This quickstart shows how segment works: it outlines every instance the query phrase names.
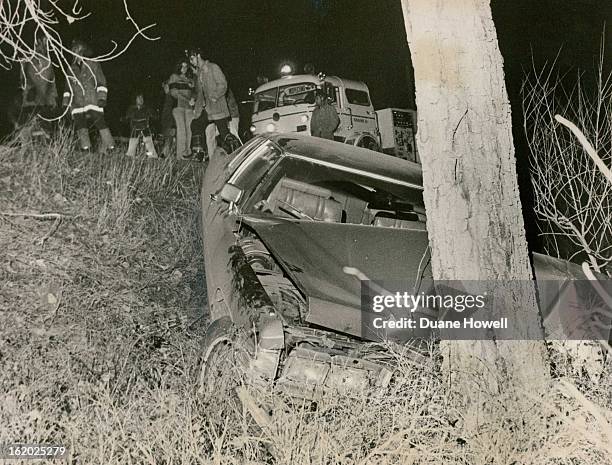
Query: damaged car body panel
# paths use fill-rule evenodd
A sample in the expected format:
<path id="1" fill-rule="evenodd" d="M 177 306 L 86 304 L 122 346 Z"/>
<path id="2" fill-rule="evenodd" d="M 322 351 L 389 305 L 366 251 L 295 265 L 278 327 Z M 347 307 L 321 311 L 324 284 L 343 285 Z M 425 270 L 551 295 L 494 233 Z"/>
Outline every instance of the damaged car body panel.
<path id="1" fill-rule="evenodd" d="M 381 345 L 360 340 L 360 279 L 344 272 L 344 268 L 351 267 L 382 278 L 402 270 L 413 276 L 413 262 L 418 263 L 427 247 L 420 187 L 420 168 L 385 156 L 372 172 L 362 170 L 369 165 L 372 152 L 362 149 L 346 149 L 340 144 L 280 136 L 276 138 L 256 138 L 233 154 L 214 157 L 206 171 L 202 192 L 202 225 L 208 294 L 212 321 L 229 316 L 235 326 L 255 333 L 257 344 L 248 367 L 254 379 L 273 381 L 285 391 L 311 399 L 330 389 L 345 392 L 385 386 L 391 377 L 390 357 Z M 403 265 L 387 262 L 378 234 L 382 228 L 372 226 L 378 221 L 403 222 L 415 233 L 415 240 L 407 239 L 399 229 L 386 228 L 389 235 L 386 247 L 400 247 L 412 251 L 402 255 Z M 401 218 L 392 218 L 395 211 L 402 211 Z M 308 151 L 314 147 L 316 153 L 310 158 Z"/>
<path id="2" fill-rule="evenodd" d="M 248 372 L 254 382 L 271 382 L 288 394 L 313 399 L 330 390 L 346 394 L 372 388 L 384 388 L 391 380 L 394 360 L 384 345 L 364 338 L 362 333 L 361 280 L 414 282 L 414 293 L 425 290 L 432 283 L 420 165 L 360 148 L 305 136 L 278 134 L 255 138 L 232 154 L 218 151 L 206 170 L 202 191 L 202 225 L 207 288 L 212 322 L 228 317 L 235 327 L 249 334 L 254 341 Z M 534 254 L 534 264 L 536 279 L 574 279 L 580 274 L 579 267 L 551 257 Z M 416 363 L 423 362 L 426 357 L 416 347 L 411 356 Z"/>
<path id="3" fill-rule="evenodd" d="M 283 220 L 275 222 L 251 221 L 245 217 L 245 223 L 251 226 L 283 267 L 290 278 L 307 298 L 308 311 L 304 318 L 306 322 L 361 338 L 362 311 L 361 306 L 361 279 L 345 272 L 346 267 L 356 268 L 366 275 L 383 281 L 400 279 L 415 282 L 421 281 L 418 274 L 419 264 L 427 251 L 428 243 L 427 234 L 423 231 L 394 229 L 390 228 L 383 230 L 369 226 L 313 222 L 295 222 Z M 393 259 L 389 258 L 388 251 L 393 251 Z"/>

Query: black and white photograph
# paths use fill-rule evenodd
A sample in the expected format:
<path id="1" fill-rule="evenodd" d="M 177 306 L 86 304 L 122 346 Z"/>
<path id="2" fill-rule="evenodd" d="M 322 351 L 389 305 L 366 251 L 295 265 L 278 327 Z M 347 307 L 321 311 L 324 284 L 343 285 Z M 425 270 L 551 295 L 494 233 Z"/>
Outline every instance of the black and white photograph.
<path id="1" fill-rule="evenodd" d="M 603 0 L 0 0 L 0 464 L 58 463 L 94 465 L 612 465 L 612 1 Z"/>

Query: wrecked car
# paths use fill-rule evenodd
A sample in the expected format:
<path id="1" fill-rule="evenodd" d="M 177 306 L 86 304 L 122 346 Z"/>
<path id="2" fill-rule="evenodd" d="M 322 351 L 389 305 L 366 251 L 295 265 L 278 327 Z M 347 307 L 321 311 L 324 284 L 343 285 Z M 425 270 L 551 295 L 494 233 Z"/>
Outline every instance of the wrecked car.
<path id="1" fill-rule="evenodd" d="M 418 284 L 431 278 L 420 165 L 360 148 L 300 135 L 273 134 L 256 137 L 232 154 L 221 154 L 211 160 L 204 177 L 202 195 L 202 224 L 206 277 L 211 323 L 206 335 L 202 360 L 201 383 L 207 383 L 223 360 L 222 355 L 238 344 L 247 351 L 246 370 L 253 379 L 265 380 L 289 394 L 311 399 L 327 390 L 346 392 L 387 386 L 392 377 L 392 359 L 383 343 L 365 338 L 362 330 L 361 279 L 372 278 L 380 281 L 402 279 Z M 549 257 L 535 255 L 536 272 L 543 278 L 569 277 L 577 271 L 569 263 Z M 414 361 L 424 356 L 414 349 Z"/>

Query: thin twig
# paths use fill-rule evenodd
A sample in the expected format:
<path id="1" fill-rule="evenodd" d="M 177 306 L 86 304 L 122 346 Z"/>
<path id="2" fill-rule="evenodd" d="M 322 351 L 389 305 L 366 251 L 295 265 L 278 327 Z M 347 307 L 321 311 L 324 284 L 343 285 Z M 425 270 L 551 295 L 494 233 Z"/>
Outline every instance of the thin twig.
<path id="1" fill-rule="evenodd" d="M 32 218 L 42 220 L 63 220 L 64 218 L 68 218 L 71 216 L 58 213 L 41 213 L 19 212 L 0 212 L 0 215 L 4 216 L 13 217 L 21 217 Z"/>
<path id="2" fill-rule="evenodd" d="M 10 2 L 14 7 L 7 2 L 0 1 L 0 41 L 5 46 L 0 52 L 0 68 L 11 69 L 13 65 L 31 66 L 37 75 L 41 77 L 52 67 L 58 70 L 64 78 L 71 95 L 69 104 L 60 117 L 45 120 L 54 120 L 59 119 L 67 114 L 72 103 L 75 87 L 83 89 L 82 85 L 77 78 L 71 65 L 73 60 L 83 60 L 85 66 L 91 71 L 90 63 L 98 63 L 111 60 L 123 55 L 136 38 L 141 37 L 147 40 L 158 40 L 159 38 L 144 34 L 156 25 L 152 24 L 142 27 L 135 21 L 128 8 L 127 0 L 123 0 L 124 10 L 128 20 L 135 29 L 130 39 L 121 48 L 116 41 L 111 40 L 112 45 L 109 51 L 93 57 L 85 57 L 72 51 L 72 49 L 63 42 L 61 34 L 56 30 L 61 18 L 70 24 L 84 20 L 92 13 L 83 13 L 79 0 L 75 0 L 70 13 L 58 4 L 58 0 L 50 0 L 47 9 L 41 5 L 39 0 L 17 0 L 17 2 Z M 29 22 L 35 27 L 34 44 L 28 42 L 22 28 Z M 27 79 L 26 75 L 22 72 L 23 76 Z"/>
<path id="3" fill-rule="evenodd" d="M 62 218 L 61 217 L 56 219 L 53 225 L 45 236 L 38 241 L 38 245 L 43 246 L 46 240 L 47 240 L 56 232 L 62 222 Z"/>

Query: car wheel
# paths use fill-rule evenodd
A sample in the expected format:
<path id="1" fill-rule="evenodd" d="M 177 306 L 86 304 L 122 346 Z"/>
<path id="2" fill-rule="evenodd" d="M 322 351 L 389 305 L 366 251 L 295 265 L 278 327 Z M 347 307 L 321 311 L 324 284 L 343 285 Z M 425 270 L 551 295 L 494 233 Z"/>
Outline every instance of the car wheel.
<path id="1" fill-rule="evenodd" d="M 224 317 L 213 322 L 208 328 L 204 341 L 198 380 L 198 393 L 205 399 L 218 400 L 221 394 L 234 398 L 235 390 L 241 382 L 241 378 L 247 366 L 250 355 L 249 350 L 249 340 L 241 334 L 229 318 Z"/>
<path id="2" fill-rule="evenodd" d="M 226 143 L 228 147 L 231 151 L 227 153 L 232 153 L 239 149 L 242 145 L 242 143 L 239 138 L 233 135 L 234 134 L 229 134 L 229 135 L 226 139 Z"/>
<path id="3" fill-rule="evenodd" d="M 357 146 L 368 149 L 374 151 L 380 151 L 378 143 L 373 139 L 370 137 L 364 137 L 358 142 Z"/>
<path id="4" fill-rule="evenodd" d="M 198 380 L 198 396 L 208 414 L 209 425 L 219 430 L 230 428 L 246 428 L 246 432 L 252 436 L 259 436 L 263 433 L 254 419 L 244 414 L 242 403 L 238 395 L 238 389 L 245 381 L 244 373 L 250 359 L 254 353 L 254 347 L 251 339 L 234 325 L 228 317 L 223 317 L 210 324 L 205 337 Z"/>
<path id="5" fill-rule="evenodd" d="M 228 133 L 222 140 L 220 136 L 218 136 L 218 145 L 228 154 L 232 153 L 242 146 L 242 144 L 238 138 L 232 133 Z"/>

